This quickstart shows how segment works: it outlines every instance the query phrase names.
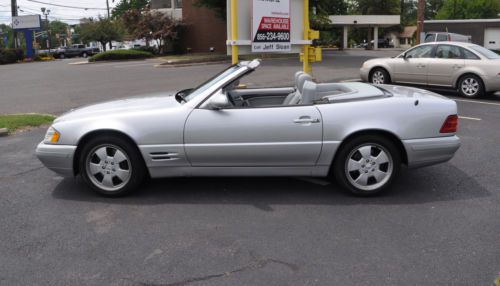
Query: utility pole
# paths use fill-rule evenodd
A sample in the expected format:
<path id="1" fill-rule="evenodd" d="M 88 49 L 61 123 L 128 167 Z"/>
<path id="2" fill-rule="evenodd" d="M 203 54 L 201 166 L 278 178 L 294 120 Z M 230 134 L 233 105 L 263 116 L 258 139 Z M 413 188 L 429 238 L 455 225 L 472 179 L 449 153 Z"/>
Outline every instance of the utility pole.
<path id="1" fill-rule="evenodd" d="M 46 27 L 47 37 L 47 45 L 50 55 L 51 49 L 51 34 L 49 29 L 49 25 L 48 16 L 50 12 L 50 10 L 45 8 L 46 7 L 42 7 L 41 10 L 42 12 L 45 16 Z"/>
<path id="2" fill-rule="evenodd" d="M 12 17 L 18 16 L 18 11 L 17 0 L 11 0 L 11 13 Z M 13 48 L 17 48 L 17 33 L 14 29 L 13 32 Z"/>
<path id="3" fill-rule="evenodd" d="M 421 35 L 424 30 L 425 9 L 425 0 L 418 0 L 417 13 L 417 44 L 418 44 L 422 43 L 424 39 L 421 39 Z"/>
<path id="4" fill-rule="evenodd" d="M 110 17 L 110 11 L 109 0 L 106 0 L 107 10 L 107 15 L 109 19 Z"/>

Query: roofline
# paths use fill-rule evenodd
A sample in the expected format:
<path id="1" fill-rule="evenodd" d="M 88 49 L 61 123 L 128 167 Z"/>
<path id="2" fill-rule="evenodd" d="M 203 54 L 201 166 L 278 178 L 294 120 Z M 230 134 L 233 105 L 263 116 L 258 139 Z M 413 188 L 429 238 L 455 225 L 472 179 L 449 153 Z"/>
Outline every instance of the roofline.
<path id="1" fill-rule="evenodd" d="M 435 23 L 437 24 L 442 23 L 498 23 L 496 22 L 500 23 L 500 19 L 460 19 L 458 20 L 425 20 L 424 23 L 432 24 Z"/>

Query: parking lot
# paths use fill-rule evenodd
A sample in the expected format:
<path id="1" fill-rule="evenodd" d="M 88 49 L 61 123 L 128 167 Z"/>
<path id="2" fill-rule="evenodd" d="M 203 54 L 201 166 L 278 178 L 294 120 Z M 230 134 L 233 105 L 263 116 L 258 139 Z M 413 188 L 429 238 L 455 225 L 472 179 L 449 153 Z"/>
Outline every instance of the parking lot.
<path id="1" fill-rule="evenodd" d="M 43 167 L 34 154 L 35 147 L 42 139 L 46 129 L 38 128 L 0 139 L 0 285 L 491 285 L 500 272 L 500 131 L 500 98 L 467 100 L 447 91 L 437 91 L 457 101 L 459 109 L 462 147 L 450 162 L 427 168 L 403 171 L 393 188 L 379 197 L 361 198 L 351 196 L 329 181 L 298 178 L 186 178 L 150 181 L 139 191 L 127 197 L 116 199 L 103 198 L 90 191 L 80 179 L 64 179 Z M 217 64 L 176 68 L 158 68 L 156 60 L 88 65 L 72 65 L 78 58 L 45 63 L 22 64 L 0 67 L 0 113 L 35 112 L 59 114 L 78 106 L 111 99 L 152 93 L 156 94 L 191 87 L 211 76 L 228 64 Z M 375 53 L 359 52 L 326 52 L 323 62 L 314 66 L 314 76 L 321 81 L 356 80 L 361 63 L 370 57 L 396 55 L 397 51 Z M 294 72 L 301 69 L 300 63 L 293 59 L 265 60 L 259 74 L 251 76 L 254 85 L 291 85 Z"/>

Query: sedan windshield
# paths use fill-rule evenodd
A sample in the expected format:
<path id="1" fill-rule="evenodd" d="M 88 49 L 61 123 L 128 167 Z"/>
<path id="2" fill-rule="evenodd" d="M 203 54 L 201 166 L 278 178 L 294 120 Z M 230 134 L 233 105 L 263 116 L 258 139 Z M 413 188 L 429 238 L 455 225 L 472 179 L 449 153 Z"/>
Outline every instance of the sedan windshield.
<path id="1" fill-rule="evenodd" d="M 490 50 L 480 46 L 474 45 L 475 46 L 470 46 L 468 47 L 479 53 L 485 57 L 489 59 L 500 59 L 500 55 Z"/>
<path id="2" fill-rule="evenodd" d="M 237 66 L 239 65 L 233 65 L 220 73 L 211 78 L 192 90 L 188 95 L 184 97 L 184 101 L 187 102 L 198 96 L 215 84 L 220 81 L 224 79 L 241 67 Z"/>

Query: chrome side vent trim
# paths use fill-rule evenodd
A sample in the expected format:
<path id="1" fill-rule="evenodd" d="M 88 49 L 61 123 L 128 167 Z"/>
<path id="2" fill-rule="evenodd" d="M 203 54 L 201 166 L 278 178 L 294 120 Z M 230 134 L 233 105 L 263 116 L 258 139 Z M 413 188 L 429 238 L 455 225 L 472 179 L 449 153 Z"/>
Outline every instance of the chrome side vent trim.
<path id="1" fill-rule="evenodd" d="M 150 155 L 152 161 L 169 161 L 178 160 L 178 153 L 160 152 L 152 152 L 148 155 Z"/>

